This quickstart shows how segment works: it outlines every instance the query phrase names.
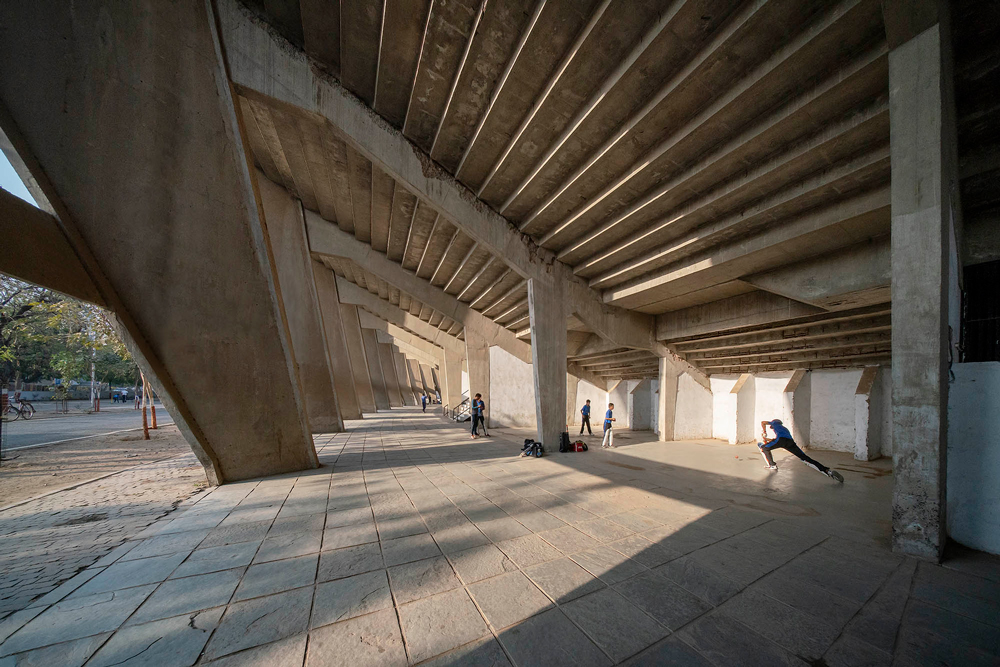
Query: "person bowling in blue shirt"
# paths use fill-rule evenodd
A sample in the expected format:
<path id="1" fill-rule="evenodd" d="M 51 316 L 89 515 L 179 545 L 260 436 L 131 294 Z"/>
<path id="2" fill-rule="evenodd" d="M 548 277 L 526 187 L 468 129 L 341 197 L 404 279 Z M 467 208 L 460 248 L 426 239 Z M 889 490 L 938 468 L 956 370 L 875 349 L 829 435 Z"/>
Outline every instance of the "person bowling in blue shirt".
<path id="1" fill-rule="evenodd" d="M 757 444 L 765 460 L 767 469 L 777 470 L 771 452 L 775 449 L 785 449 L 811 467 L 841 483 L 845 480 L 840 473 L 825 466 L 804 453 L 793 440 L 789 431 L 782 423 L 780 419 L 773 419 L 772 421 L 761 421 L 763 442 Z M 776 436 L 772 439 L 767 438 L 767 429 L 769 425 Z"/>
<path id="2" fill-rule="evenodd" d="M 589 435 L 593 435 L 590 422 L 591 406 L 591 401 L 588 399 L 583 407 L 582 406 L 581 413 L 582 417 L 580 435 L 582 435 L 586 426 Z"/>
<path id="3" fill-rule="evenodd" d="M 616 421 L 613 415 L 614 404 L 609 402 L 603 425 L 604 431 L 604 437 L 602 441 L 602 448 L 614 448 L 613 441 L 613 437 L 612 422 Z"/>

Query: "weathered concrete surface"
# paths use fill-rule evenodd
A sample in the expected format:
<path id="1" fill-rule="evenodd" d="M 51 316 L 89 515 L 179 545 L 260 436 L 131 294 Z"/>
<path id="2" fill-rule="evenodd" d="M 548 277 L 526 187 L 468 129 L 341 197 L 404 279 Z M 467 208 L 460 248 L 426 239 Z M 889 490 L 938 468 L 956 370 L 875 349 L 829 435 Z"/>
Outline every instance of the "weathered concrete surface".
<path id="1" fill-rule="evenodd" d="M 342 419 L 362 419 L 362 413 L 354 381 L 354 375 L 351 365 L 351 357 L 348 347 L 335 275 L 320 263 L 313 260 L 312 265 L 314 282 L 316 287 L 318 307 L 323 321 L 323 326 L 334 383 Z"/>
<path id="2" fill-rule="evenodd" d="M 930 560 L 940 560 L 945 544 L 948 377 L 950 311 L 957 312 L 954 275 L 957 258 L 955 237 L 958 220 L 956 146 L 952 92 L 950 36 L 946 23 L 937 23 L 894 49 L 889 56 L 892 156 L 892 199 L 893 335 L 892 358 L 894 471 L 896 481 L 893 498 L 893 546 L 897 552 Z"/>
<path id="3" fill-rule="evenodd" d="M 376 412 L 376 406 L 362 334 L 358 308 L 353 305 L 341 304 L 342 321 L 344 325 L 345 337 L 349 353 L 356 392 L 358 396 L 360 409 L 364 412 Z"/>
<path id="4" fill-rule="evenodd" d="M 442 377 L 443 378 L 442 397 L 443 404 L 453 408 L 458 406 L 462 401 L 462 369 L 463 361 L 462 357 L 457 354 L 450 352 L 445 352 Z"/>
<path id="5" fill-rule="evenodd" d="M 337 432 L 343 430 L 343 422 L 341 418 L 313 274 L 301 204 L 298 200 L 291 197 L 286 190 L 270 181 L 259 170 L 255 175 L 266 230 L 277 273 L 281 305 L 288 323 L 291 345 L 305 399 L 307 415 L 312 433 Z"/>
<path id="6" fill-rule="evenodd" d="M 187 0 L 177 5 L 143 2 L 112 7 L 92 5 L 68 11 L 60 2 L 3 4 L 0 24 L 0 96 L 7 111 L 2 126 L 38 184 L 105 303 L 119 317 L 172 403 L 174 416 L 214 483 L 314 467 L 316 461 L 274 282 L 274 278 L 229 87 L 213 39 L 214 26 L 202 2 Z"/>
<path id="7" fill-rule="evenodd" d="M 882 455 L 881 448 L 881 406 L 883 398 L 881 394 L 880 367 L 867 367 L 863 372 L 855 393 L 855 458 L 862 461 L 869 461 L 878 458 Z"/>
<path id="8" fill-rule="evenodd" d="M 424 384 L 422 376 L 420 372 L 420 366 L 418 361 L 413 359 L 407 358 L 407 365 L 412 384 L 415 388 L 417 392 L 417 404 L 420 405 L 420 396 L 428 393 L 428 389 Z"/>
<path id="9" fill-rule="evenodd" d="M 757 441 L 761 434 L 756 430 L 760 427 L 756 422 L 756 411 L 755 378 L 750 374 L 742 374 L 730 392 L 735 398 L 735 438 L 730 440 L 730 444 L 748 443 Z"/>
<path id="10" fill-rule="evenodd" d="M 545 445 L 551 448 L 558 446 L 560 434 L 566 430 L 566 361 L 567 357 L 566 296 L 561 282 L 534 278 L 528 281 L 528 301 L 532 339 L 532 359 L 538 439 Z"/>
<path id="11" fill-rule="evenodd" d="M 393 353 L 393 357 L 398 379 L 400 380 L 401 386 L 401 391 L 404 405 L 409 406 L 419 405 L 416 396 L 416 392 L 412 384 L 411 379 L 406 364 L 406 359 L 403 353 L 396 348 Z"/>
<path id="12" fill-rule="evenodd" d="M 781 418 L 790 431 L 793 438 L 800 447 L 809 447 L 811 440 L 811 383 L 812 373 L 804 370 L 798 370 L 793 373 L 784 390 L 782 399 L 783 405 L 783 414 Z"/>
<path id="13" fill-rule="evenodd" d="M 376 410 L 390 410 L 389 396 L 379 354 L 375 331 L 371 329 L 361 329 L 365 354 Z"/>
<path id="14" fill-rule="evenodd" d="M 484 420 L 487 428 L 491 425 L 490 418 L 491 394 L 490 396 L 491 374 L 489 343 L 475 326 L 467 326 L 465 332 L 466 357 L 469 377 L 469 392 L 470 400 L 477 393 L 481 394 L 487 408 Z"/>
<path id="15" fill-rule="evenodd" d="M 386 384 L 390 407 L 402 407 L 403 404 L 399 381 L 396 375 L 395 363 L 392 354 L 392 350 L 390 344 L 378 342 L 378 346 L 379 356 Z"/>

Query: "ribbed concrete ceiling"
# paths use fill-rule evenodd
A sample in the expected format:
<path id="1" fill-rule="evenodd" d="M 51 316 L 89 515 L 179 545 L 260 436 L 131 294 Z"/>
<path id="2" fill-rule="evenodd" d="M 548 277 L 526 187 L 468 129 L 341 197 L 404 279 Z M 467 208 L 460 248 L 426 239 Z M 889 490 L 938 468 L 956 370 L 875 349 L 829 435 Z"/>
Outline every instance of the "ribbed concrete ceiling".
<path id="1" fill-rule="evenodd" d="M 412 0 L 388 3 L 371 0 L 247 0 L 247 4 L 479 197 L 571 267 L 610 303 L 656 315 L 760 291 L 768 282 L 755 277 L 785 263 L 824 257 L 889 233 L 889 138 L 887 50 L 879 0 L 769 0 L 765 2 L 614 0 Z M 254 97 L 241 99 L 255 160 L 268 177 L 296 192 L 306 206 L 422 277 L 515 331 L 526 327 L 526 286 L 519 276 L 343 141 L 333 126 L 307 114 Z M 850 298 L 827 297 L 821 309 L 865 307 L 888 301 L 888 282 L 852 291 Z M 860 365 L 869 358 L 849 355 L 850 345 L 813 358 L 815 364 Z M 713 373 L 758 366 L 744 358 L 722 365 L 697 362 Z M 774 357 L 771 369 L 796 361 Z"/>

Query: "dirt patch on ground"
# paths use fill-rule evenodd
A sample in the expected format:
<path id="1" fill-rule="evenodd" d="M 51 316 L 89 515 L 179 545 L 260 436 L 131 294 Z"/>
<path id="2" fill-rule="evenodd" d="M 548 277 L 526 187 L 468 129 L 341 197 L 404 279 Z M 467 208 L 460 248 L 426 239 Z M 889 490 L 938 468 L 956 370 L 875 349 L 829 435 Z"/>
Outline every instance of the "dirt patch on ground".
<path id="1" fill-rule="evenodd" d="M 43 447 L 13 451 L 0 464 L 0 507 L 54 490 L 146 463 L 190 452 L 190 447 L 180 434 L 176 426 L 169 425 L 150 432 L 150 441 L 142 440 L 141 431 L 95 437 Z"/>

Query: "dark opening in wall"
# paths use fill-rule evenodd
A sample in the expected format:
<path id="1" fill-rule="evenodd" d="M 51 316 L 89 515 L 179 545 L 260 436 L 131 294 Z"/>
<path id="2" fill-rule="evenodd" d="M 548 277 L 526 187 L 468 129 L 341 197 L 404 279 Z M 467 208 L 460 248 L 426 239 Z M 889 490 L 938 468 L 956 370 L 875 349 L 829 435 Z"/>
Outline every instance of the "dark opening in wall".
<path id="1" fill-rule="evenodd" d="M 1000 361 L 1000 261 L 994 261 L 964 267 L 964 307 L 962 331 L 962 362 Z"/>

